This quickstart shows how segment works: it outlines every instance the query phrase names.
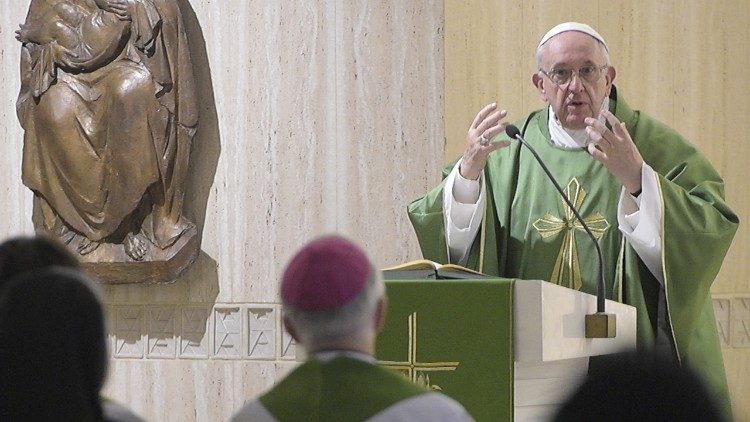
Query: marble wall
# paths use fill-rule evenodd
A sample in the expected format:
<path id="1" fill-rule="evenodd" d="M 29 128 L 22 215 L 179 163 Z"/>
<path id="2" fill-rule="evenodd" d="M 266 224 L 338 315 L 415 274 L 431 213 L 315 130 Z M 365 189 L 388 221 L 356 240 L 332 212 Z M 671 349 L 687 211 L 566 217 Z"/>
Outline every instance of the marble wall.
<path id="1" fill-rule="evenodd" d="M 191 155 L 192 167 L 184 212 L 202 232 L 202 248 L 195 264 L 175 284 L 104 286 L 112 359 L 105 394 L 124 403 L 151 420 L 225 420 L 248 399 L 256 396 L 297 363 L 294 346 L 282 331 L 276 285 L 284 265 L 297 248 L 316 235 L 335 231 L 350 236 L 368 249 L 378 266 L 388 266 L 421 256 L 404 208 L 439 179 L 443 156 L 443 6 L 441 1 L 357 1 L 177 0 L 185 20 L 201 103 L 201 119 Z M 29 1 L 0 2 L 0 100 L 0 171 L 1 175 L 0 237 L 31 232 L 31 193 L 21 184 L 20 169 L 23 133 L 15 116 L 20 44 L 13 39 L 13 32 L 24 19 Z"/>

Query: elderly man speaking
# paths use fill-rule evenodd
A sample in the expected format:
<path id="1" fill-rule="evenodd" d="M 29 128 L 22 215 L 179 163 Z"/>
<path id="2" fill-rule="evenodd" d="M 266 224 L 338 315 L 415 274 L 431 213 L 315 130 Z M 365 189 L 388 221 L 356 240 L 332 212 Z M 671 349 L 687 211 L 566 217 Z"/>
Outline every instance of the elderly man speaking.
<path id="1" fill-rule="evenodd" d="M 568 21 L 553 28 L 541 39 L 536 52 L 537 70 L 531 78 L 546 106 L 516 123 L 526 141 L 534 147 L 585 220 L 603 250 L 606 297 L 637 307 L 637 344 L 642 351 L 653 352 L 698 371 L 728 415 L 731 408 L 709 289 L 737 230 L 738 218 L 724 201 L 724 182 L 707 160 L 688 141 L 663 124 L 629 106 L 613 84 L 616 75 L 604 37 L 588 25 Z M 446 177 L 436 188 L 407 207 L 425 257 L 434 261 L 459 263 L 492 275 L 525 279 L 540 279 L 589 293 L 596 293 L 598 259 L 595 247 L 533 157 L 502 134 L 507 126 L 506 111 L 493 102 L 482 109 L 468 128 L 464 155 L 445 171 Z"/>
<path id="2" fill-rule="evenodd" d="M 232 421 L 412 421 L 474 421 L 461 405 L 446 396 L 413 384 L 403 376 L 377 366 L 373 357 L 376 336 L 384 324 L 387 308 L 384 284 L 379 271 L 375 269 L 366 255 L 358 246 L 340 236 L 326 236 L 314 240 L 299 251 L 286 268 L 281 285 L 285 327 L 310 356 L 308 361 L 297 368 L 271 390 L 243 407 Z"/>

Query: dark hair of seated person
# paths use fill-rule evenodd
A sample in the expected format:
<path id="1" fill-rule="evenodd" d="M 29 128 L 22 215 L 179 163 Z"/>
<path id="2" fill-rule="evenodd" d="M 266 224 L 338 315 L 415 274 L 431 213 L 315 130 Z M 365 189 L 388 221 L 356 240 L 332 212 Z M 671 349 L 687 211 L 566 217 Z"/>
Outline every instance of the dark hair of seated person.
<path id="1" fill-rule="evenodd" d="M 75 256 L 56 240 L 43 236 L 20 236 L 8 239 L 0 244 L 0 288 L 12 277 L 24 272 L 54 266 L 80 268 L 80 264 Z"/>
<path id="2" fill-rule="evenodd" d="M 710 422 L 723 420 L 717 406 L 700 379 L 691 371 L 666 360 L 638 354 L 624 354 L 606 358 L 606 364 L 600 365 L 590 374 L 577 391 L 560 409 L 554 420 L 558 422 L 579 421 L 694 421 Z"/>
<path id="3" fill-rule="evenodd" d="M 0 295 L 0 389 L 0 420 L 13 420 L 98 421 L 103 419 L 99 395 L 105 378 L 107 363 L 103 311 L 96 285 L 77 270 L 60 267 L 52 267 L 25 272 L 10 280 Z"/>

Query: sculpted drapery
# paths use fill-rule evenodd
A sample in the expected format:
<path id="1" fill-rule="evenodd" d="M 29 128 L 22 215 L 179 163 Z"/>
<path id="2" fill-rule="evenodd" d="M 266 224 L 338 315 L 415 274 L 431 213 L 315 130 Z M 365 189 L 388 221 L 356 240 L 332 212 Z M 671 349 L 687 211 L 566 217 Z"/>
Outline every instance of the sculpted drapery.
<path id="1" fill-rule="evenodd" d="M 187 41 L 179 10 L 174 0 L 32 0 L 26 21 L 18 32 L 18 39 L 22 42 L 21 73 L 22 84 L 17 105 L 18 117 L 25 131 L 22 180 L 35 194 L 34 220 L 36 229 L 53 234 L 83 255 L 91 253 L 104 243 L 121 244 L 126 254 L 135 261 L 148 260 L 154 247 L 164 249 L 171 247 L 193 224 L 182 216 L 183 196 L 192 136 L 197 125 L 198 112 Z"/>

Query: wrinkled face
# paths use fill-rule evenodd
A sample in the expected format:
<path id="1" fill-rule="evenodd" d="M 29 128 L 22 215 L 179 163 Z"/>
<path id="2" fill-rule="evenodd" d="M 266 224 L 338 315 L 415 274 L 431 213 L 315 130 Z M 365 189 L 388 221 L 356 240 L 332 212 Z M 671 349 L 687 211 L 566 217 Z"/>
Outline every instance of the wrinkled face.
<path id="1" fill-rule="evenodd" d="M 597 78 L 592 82 L 585 80 L 576 72 L 583 67 L 592 66 L 603 66 L 607 64 L 602 48 L 596 39 L 584 33 L 575 31 L 567 31 L 554 36 L 542 46 L 539 67 L 549 74 L 554 70 L 570 70 L 574 71 L 569 81 L 564 84 L 556 84 L 546 75 L 541 72 L 535 73 L 532 78 L 534 84 L 539 91 L 542 100 L 550 104 L 563 127 L 570 129 L 581 129 L 585 127 L 584 118 L 589 117 L 597 118 L 604 99 L 609 93 L 616 74 L 614 67 L 609 66 L 597 72 Z"/>

